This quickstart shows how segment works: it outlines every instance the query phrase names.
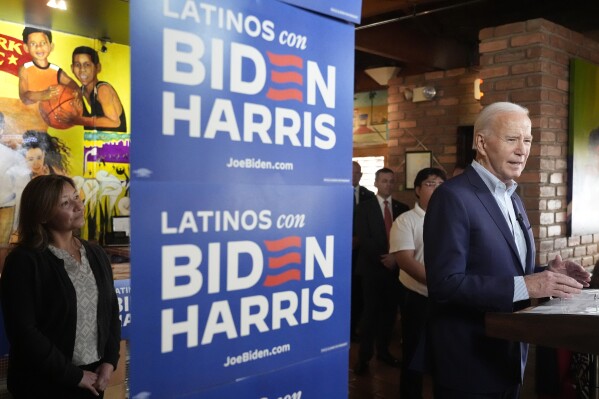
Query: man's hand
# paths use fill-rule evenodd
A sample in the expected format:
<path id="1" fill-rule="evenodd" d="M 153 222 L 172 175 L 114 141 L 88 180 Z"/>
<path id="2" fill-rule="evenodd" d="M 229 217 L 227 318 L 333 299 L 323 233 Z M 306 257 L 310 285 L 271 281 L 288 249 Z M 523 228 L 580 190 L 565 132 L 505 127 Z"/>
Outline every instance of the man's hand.
<path id="1" fill-rule="evenodd" d="M 530 298 L 558 297 L 561 298 L 571 298 L 573 295 L 581 292 L 583 285 L 567 275 L 550 271 L 543 271 L 545 272 L 531 274 L 524 277 L 524 279 Z"/>
<path id="2" fill-rule="evenodd" d="M 395 258 L 393 254 L 383 254 L 385 255 L 381 255 L 381 261 L 386 268 L 390 270 L 394 270 L 396 267 L 396 262 Z"/>
<path id="3" fill-rule="evenodd" d="M 553 272 L 562 274 L 570 277 L 581 283 L 584 287 L 588 287 L 590 282 L 591 274 L 584 269 L 580 264 L 567 260 L 568 261 L 563 261 L 560 255 L 556 255 L 555 259 L 550 261 L 547 269 Z"/>

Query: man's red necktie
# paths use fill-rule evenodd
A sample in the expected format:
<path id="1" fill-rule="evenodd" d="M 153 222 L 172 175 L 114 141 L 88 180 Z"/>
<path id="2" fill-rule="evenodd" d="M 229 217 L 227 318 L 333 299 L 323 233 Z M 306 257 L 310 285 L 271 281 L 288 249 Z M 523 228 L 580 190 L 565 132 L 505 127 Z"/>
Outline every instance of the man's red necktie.
<path id="1" fill-rule="evenodd" d="M 389 240 L 390 236 L 390 232 L 393 220 L 391 212 L 389 207 L 389 203 L 386 199 L 384 202 L 385 209 L 384 207 L 384 218 L 387 236 L 387 240 Z"/>

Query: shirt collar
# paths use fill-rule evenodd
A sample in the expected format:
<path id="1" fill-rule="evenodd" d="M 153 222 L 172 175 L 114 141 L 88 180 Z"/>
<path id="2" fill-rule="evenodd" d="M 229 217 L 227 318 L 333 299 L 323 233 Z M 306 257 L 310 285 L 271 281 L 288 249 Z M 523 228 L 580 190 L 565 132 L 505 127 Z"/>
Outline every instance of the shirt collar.
<path id="1" fill-rule="evenodd" d="M 472 166 L 492 193 L 494 193 L 499 190 L 501 192 L 507 192 L 507 194 L 511 196 L 517 187 L 517 183 L 513 180 L 511 180 L 511 184 L 509 187 L 479 163 L 475 160 L 472 161 Z"/>
<path id="2" fill-rule="evenodd" d="M 415 213 L 419 216 L 424 217 L 425 215 L 425 210 L 422 209 L 418 203 L 417 201 L 413 209 Z"/>
<path id="3" fill-rule="evenodd" d="M 392 196 L 386 197 L 388 198 L 384 198 L 378 194 L 377 193 L 377 198 L 380 204 L 383 204 L 386 199 L 389 203 L 390 205 L 392 202 Z"/>

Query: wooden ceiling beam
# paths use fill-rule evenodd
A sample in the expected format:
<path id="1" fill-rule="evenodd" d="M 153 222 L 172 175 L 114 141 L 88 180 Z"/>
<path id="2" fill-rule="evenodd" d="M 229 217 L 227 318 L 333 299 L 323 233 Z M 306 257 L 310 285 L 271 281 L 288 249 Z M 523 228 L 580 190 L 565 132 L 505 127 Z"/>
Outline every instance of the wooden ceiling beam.
<path id="1" fill-rule="evenodd" d="M 360 51 L 385 57 L 403 64 L 413 64 L 428 70 L 444 70 L 467 66 L 472 64 L 471 55 L 473 50 L 466 45 L 450 39 L 435 38 L 422 33 L 404 27 L 400 27 L 395 23 L 388 24 L 356 31 L 355 48 Z"/>
<path id="2" fill-rule="evenodd" d="M 366 18 L 375 17 L 387 13 L 398 11 L 402 11 L 410 13 L 420 9 L 418 7 L 425 5 L 438 3 L 442 0 L 362 0 L 362 18 Z"/>

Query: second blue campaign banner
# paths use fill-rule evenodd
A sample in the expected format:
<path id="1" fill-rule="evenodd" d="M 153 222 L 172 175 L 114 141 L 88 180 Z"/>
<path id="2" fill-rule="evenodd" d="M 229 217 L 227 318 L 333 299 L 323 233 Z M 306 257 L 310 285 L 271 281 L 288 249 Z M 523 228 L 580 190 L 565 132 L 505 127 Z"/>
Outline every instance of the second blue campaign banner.
<path id="1" fill-rule="evenodd" d="M 132 214 L 133 232 L 133 311 L 135 319 L 131 326 L 131 393 L 150 392 L 158 397 L 196 392 L 299 363 L 338 351 L 345 353 L 343 362 L 329 366 L 329 370 L 336 367 L 347 373 L 347 356 L 349 345 L 349 325 L 351 216 L 351 187 L 270 185 L 212 185 L 196 183 L 163 183 L 143 182 L 136 185 L 135 198 L 153 198 Z"/>
<path id="2" fill-rule="evenodd" d="M 349 183 L 350 166 L 339 160 L 340 153 L 350 156 L 352 149 L 353 78 L 354 58 L 354 29 L 353 25 L 274 0 L 241 0 L 201 1 L 165 0 L 159 3 L 131 2 L 131 26 L 132 91 L 140 100 L 134 127 L 137 138 L 131 152 L 135 176 L 149 180 L 195 180 L 216 183 L 223 181 L 230 182 L 265 181 L 278 184 L 332 184 Z"/>

